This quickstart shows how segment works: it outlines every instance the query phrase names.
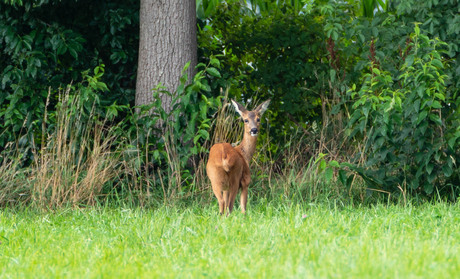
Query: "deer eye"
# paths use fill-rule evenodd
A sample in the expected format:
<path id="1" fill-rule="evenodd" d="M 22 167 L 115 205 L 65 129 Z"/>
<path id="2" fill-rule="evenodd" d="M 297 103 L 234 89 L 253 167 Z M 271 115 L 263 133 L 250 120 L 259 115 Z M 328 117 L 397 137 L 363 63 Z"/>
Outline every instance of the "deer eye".
<path id="1" fill-rule="evenodd" d="M 244 122 L 247 123 L 250 121 L 247 119 L 245 119 Z"/>
<path id="2" fill-rule="evenodd" d="M 258 117 L 257 122 L 260 122 L 260 118 L 259 119 Z"/>

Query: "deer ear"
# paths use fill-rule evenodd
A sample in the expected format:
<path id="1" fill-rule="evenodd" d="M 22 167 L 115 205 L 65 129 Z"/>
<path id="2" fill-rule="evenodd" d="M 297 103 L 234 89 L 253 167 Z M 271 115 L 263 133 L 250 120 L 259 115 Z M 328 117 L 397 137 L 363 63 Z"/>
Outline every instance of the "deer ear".
<path id="1" fill-rule="evenodd" d="M 232 103 L 239 115 L 242 116 L 244 112 L 246 112 L 247 111 L 245 107 L 237 102 L 233 100 L 231 100 Z"/>
<path id="2" fill-rule="evenodd" d="M 266 101 L 259 105 L 255 110 L 257 112 L 261 115 L 266 111 L 269 105 L 271 100 L 270 99 Z"/>

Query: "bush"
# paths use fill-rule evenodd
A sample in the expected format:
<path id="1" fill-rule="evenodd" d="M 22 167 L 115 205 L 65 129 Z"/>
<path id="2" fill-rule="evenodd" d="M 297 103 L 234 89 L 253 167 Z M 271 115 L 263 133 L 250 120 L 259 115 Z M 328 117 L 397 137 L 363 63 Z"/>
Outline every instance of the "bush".
<path id="1" fill-rule="evenodd" d="M 126 105 L 134 101 L 135 71 L 137 62 L 138 34 L 138 1 L 110 1 L 98 2 L 85 0 L 69 1 L 44 0 L 40 1 L 0 0 L 0 9 L 0 96 L 0 151 L 8 142 L 19 141 L 18 134 L 22 134 L 26 130 L 30 132 L 40 130 L 45 109 L 52 112 L 59 101 L 59 90 L 52 90 L 50 95 L 48 88 L 56 89 L 66 84 L 82 82 L 82 72 L 96 67 L 102 64 L 106 65 L 103 80 L 108 90 L 98 91 L 98 97 L 103 106 L 109 106 L 115 102 L 121 105 Z M 31 146 L 30 134 L 28 139 L 23 137 L 22 142 L 24 146 Z"/>
<path id="2" fill-rule="evenodd" d="M 182 196 L 191 192 L 192 188 L 200 186 L 203 182 L 203 161 L 209 147 L 210 133 L 213 119 L 209 116 L 221 105 L 219 97 L 206 97 L 210 90 L 206 75 L 220 75 L 218 69 L 220 62 L 216 59 L 212 59 L 210 65 L 201 64 L 197 65 L 197 73 L 190 83 L 185 72 L 189 64 L 184 68 L 179 87 L 174 94 L 159 86 L 152 91 L 153 99 L 152 103 L 134 108 L 136 112 L 129 110 L 128 115 L 117 127 L 117 133 L 125 140 L 116 144 L 124 145 L 125 150 L 123 158 L 126 165 L 121 184 L 130 191 L 140 196 L 141 203 L 152 194 L 158 195 L 161 191 L 162 198 L 166 200 L 172 197 Z M 160 94 L 170 95 L 173 105 L 169 113 L 164 110 Z"/>
<path id="3" fill-rule="evenodd" d="M 353 107 L 354 111 L 349 120 L 350 136 L 359 136 L 366 145 L 358 156 L 363 163 L 348 166 L 363 177 L 369 185 L 390 191 L 417 192 L 431 194 L 435 189 L 439 192 L 455 189 L 453 196 L 459 191 L 459 173 L 456 163 L 460 157 L 458 153 L 460 130 L 458 123 L 457 96 L 448 95 L 445 84 L 447 77 L 445 73 L 446 65 L 442 56 L 445 52 L 446 44 L 437 39 L 431 39 L 422 33 L 416 24 L 415 31 L 410 36 L 410 42 L 400 57 L 401 61 L 400 75 L 395 77 L 380 68 L 378 63 L 370 62 L 369 71 L 363 77 L 363 85 L 358 88 L 354 85 L 350 93 L 354 102 Z"/>

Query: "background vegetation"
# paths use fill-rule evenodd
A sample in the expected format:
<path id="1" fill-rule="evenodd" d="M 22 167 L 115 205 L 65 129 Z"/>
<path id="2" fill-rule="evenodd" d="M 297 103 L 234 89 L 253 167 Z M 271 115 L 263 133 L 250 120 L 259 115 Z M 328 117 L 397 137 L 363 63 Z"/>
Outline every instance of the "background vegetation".
<path id="1" fill-rule="evenodd" d="M 204 173 L 207 149 L 216 141 L 237 141 L 241 130 L 235 113 L 227 107 L 228 98 L 234 98 L 252 107 L 269 97 L 273 100 L 264 120 L 258 151 L 252 164 L 252 195 L 257 198 L 280 199 L 307 202 L 323 199 L 366 202 L 382 195 L 389 200 L 411 197 L 457 200 L 460 190 L 460 173 L 458 169 L 460 128 L 458 115 L 460 4 L 455 0 L 365 1 L 223 1 L 205 0 L 197 1 L 199 60 L 196 76 L 191 81 L 184 75 L 176 92 L 166 92 L 160 87 L 153 90 L 154 97 L 161 93 L 174 95 L 176 105 L 171 112 L 164 111 L 158 96 L 152 104 L 134 108 L 139 19 L 138 1 L 111 1 L 102 4 L 91 1 L 5 1 L 0 2 L 0 89 L 0 150 L 0 205 L 32 204 L 44 208 L 91 205 L 108 201 L 139 205 L 155 205 L 186 200 L 210 200 L 209 184 Z"/>

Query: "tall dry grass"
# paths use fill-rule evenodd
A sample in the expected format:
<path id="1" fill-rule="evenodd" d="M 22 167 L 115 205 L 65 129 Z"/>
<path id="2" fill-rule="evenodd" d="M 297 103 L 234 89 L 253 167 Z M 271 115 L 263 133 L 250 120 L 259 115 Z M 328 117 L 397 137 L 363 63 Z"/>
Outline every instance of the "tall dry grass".
<path id="1" fill-rule="evenodd" d="M 27 181 L 30 172 L 21 168 L 21 162 L 20 157 L 10 153 L 4 152 L 0 157 L 1 162 L 0 165 L 0 206 L 13 206 L 19 203 L 26 203 L 30 201 L 31 197 L 30 187 Z M 12 149 L 11 145 L 6 146 L 6 150 Z"/>
<path id="2" fill-rule="evenodd" d="M 50 133 L 47 133 L 45 124 L 42 127 L 42 141 L 40 150 L 33 150 L 33 160 L 29 167 L 19 167 L 19 151 L 11 150 L 7 156 L 3 154 L 0 169 L 0 205 L 29 203 L 40 208 L 57 208 L 67 206 L 80 206 L 95 205 L 102 196 L 104 186 L 116 177 L 119 153 L 112 144 L 116 138 L 110 132 L 104 128 L 104 121 L 97 120 L 93 109 L 89 115 L 85 116 L 83 111 L 78 109 L 79 97 L 71 98 L 70 86 L 61 95 L 61 101 L 54 116 L 56 120 L 55 126 Z M 43 119 L 45 123 L 48 116 L 46 111 Z"/>
<path id="3" fill-rule="evenodd" d="M 66 206 L 95 205 L 102 192 L 104 185 L 116 177 L 116 167 L 118 160 L 117 151 L 113 150 L 114 135 L 110 135 L 110 132 L 104 129 L 105 120 L 99 121 L 94 114 L 94 108 L 83 122 L 83 111 L 71 109 L 78 108 L 79 98 L 70 98 L 70 86 L 63 95 L 62 104 L 57 110 L 56 115 L 57 120 L 55 129 L 51 134 L 47 135 L 47 139 L 39 153 L 37 152 L 31 168 L 31 179 L 33 195 L 33 203 L 39 206 L 52 208 Z"/>

